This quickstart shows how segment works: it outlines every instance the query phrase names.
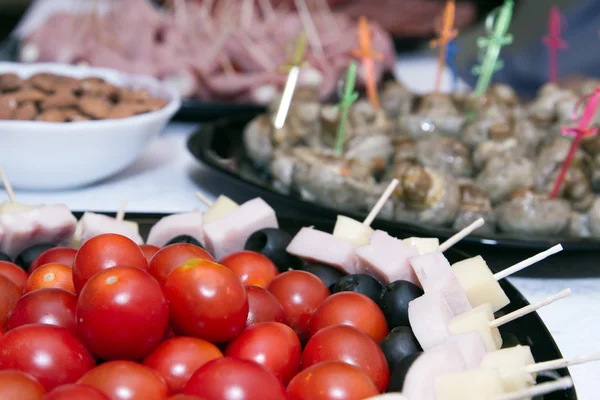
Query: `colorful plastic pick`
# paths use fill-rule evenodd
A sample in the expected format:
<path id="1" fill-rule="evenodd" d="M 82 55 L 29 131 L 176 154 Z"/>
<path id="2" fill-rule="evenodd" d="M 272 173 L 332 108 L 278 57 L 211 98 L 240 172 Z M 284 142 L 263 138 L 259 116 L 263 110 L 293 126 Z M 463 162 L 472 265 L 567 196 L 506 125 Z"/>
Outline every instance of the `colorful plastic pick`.
<path id="1" fill-rule="evenodd" d="M 562 135 L 573 135 L 574 139 L 552 189 L 550 197 L 552 199 L 557 197 L 578 148 L 583 138 L 590 136 L 596 135 L 598 128 L 590 126 L 595 115 L 600 105 L 600 86 L 592 94 L 581 99 L 576 107 L 575 114 L 587 97 L 588 100 L 577 127 L 562 128 Z M 577 115 L 574 115 L 573 120 L 577 119 Z"/>
<path id="2" fill-rule="evenodd" d="M 568 49 L 568 43 L 561 38 L 561 28 L 564 21 L 559 9 L 557 6 L 553 6 L 549 12 L 548 23 L 548 34 L 543 38 L 543 42 L 547 45 L 549 53 L 548 54 L 548 60 L 549 82 L 555 82 L 558 80 L 558 53 L 559 49 Z"/>
<path id="3" fill-rule="evenodd" d="M 458 90 L 459 77 L 458 72 L 457 58 L 457 54 L 459 50 L 459 47 L 455 40 L 450 40 L 452 41 L 448 42 L 446 56 L 446 63 L 451 70 L 452 78 L 452 91 L 455 92 Z"/>
<path id="4" fill-rule="evenodd" d="M 288 64 L 281 67 L 282 70 L 288 70 L 288 75 L 277 113 L 275 118 L 274 125 L 276 129 L 280 129 L 284 126 L 289 110 L 300 72 L 300 67 L 304 62 L 304 58 L 306 50 L 306 32 L 303 30 L 297 39 L 295 49 Z"/>
<path id="5" fill-rule="evenodd" d="M 380 105 L 377 90 L 377 82 L 375 76 L 375 60 L 383 60 L 383 55 L 375 52 L 372 46 L 370 28 L 366 17 L 362 16 L 359 18 L 358 29 L 358 33 L 360 48 L 353 50 L 354 56 L 362 60 L 362 65 L 364 69 L 367 93 L 370 103 L 375 109 L 379 109 Z"/>
<path id="6" fill-rule="evenodd" d="M 447 53 L 447 47 L 449 42 L 456 38 L 458 31 L 454 28 L 455 18 L 455 0 L 448 0 L 443 13 L 441 26 L 437 29 L 438 37 L 430 42 L 430 47 L 434 48 L 436 47 L 440 47 L 438 62 L 438 66 L 434 88 L 435 92 L 439 92 L 441 83 L 442 74 L 445 68 Z"/>
<path id="7" fill-rule="evenodd" d="M 475 96 L 481 96 L 486 92 L 490 84 L 493 73 L 502 68 L 502 62 L 499 58 L 501 48 L 506 45 L 512 43 L 513 36 L 507 32 L 511 22 L 513 12 L 514 4 L 513 0 L 505 0 L 503 5 L 493 10 L 488 16 L 485 22 L 485 25 L 488 37 L 479 37 L 477 41 L 477 45 L 481 50 L 485 50 L 485 54 L 480 65 L 473 68 L 473 73 L 479 76 L 475 90 Z"/>
<path id="8" fill-rule="evenodd" d="M 357 65 L 355 61 L 351 61 L 348 68 L 343 89 L 338 108 L 340 115 L 336 136 L 335 151 L 335 156 L 342 156 L 343 150 L 346 124 L 350 106 L 358 99 L 358 94 L 355 90 L 355 85 Z"/>

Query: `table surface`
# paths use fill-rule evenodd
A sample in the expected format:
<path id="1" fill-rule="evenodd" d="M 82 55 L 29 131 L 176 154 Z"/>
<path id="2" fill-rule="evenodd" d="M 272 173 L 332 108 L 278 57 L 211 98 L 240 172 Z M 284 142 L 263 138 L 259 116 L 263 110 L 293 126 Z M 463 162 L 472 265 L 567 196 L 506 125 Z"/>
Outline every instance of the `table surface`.
<path id="1" fill-rule="evenodd" d="M 170 123 L 160 137 L 152 143 L 134 164 L 114 177 L 89 187 L 73 190 L 49 192 L 17 191 L 18 202 L 33 204 L 44 203 L 65 203 L 74 211 L 112 211 L 118 208 L 122 200 L 128 200 L 128 211 L 171 213 L 188 211 L 195 208 L 202 210 L 206 207 L 196 199 L 195 192 L 200 191 L 213 200 L 223 188 L 222 181 L 208 169 L 198 163 L 187 150 L 185 144 L 187 137 L 197 128 L 196 124 Z M 541 309 L 539 313 L 553 335 L 565 357 L 591 354 L 600 351 L 600 346 L 596 341 L 596 334 L 600 326 L 600 278 L 549 279 L 541 278 L 514 278 L 508 278 L 525 296 L 532 303 L 568 287 L 574 292 L 571 296 Z M 403 60 L 399 65 L 397 73 L 414 89 L 420 91 L 428 90 L 429 83 L 423 81 L 422 76 L 432 76 L 435 66 L 431 60 L 419 57 Z M 596 399 L 596 379 L 600 374 L 600 362 L 570 368 L 579 397 L 583 400 Z M 7 194 L 0 188 L 0 199 L 5 198 Z"/>

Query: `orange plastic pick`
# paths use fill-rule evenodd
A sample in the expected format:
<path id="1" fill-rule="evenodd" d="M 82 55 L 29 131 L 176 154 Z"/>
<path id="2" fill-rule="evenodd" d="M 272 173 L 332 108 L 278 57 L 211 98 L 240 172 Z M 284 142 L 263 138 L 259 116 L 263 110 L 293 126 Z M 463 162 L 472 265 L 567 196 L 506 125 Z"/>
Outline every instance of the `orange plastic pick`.
<path id="1" fill-rule="evenodd" d="M 455 18 L 455 0 L 448 0 L 443 13 L 441 26 L 437 30 L 438 34 L 438 38 L 430 42 L 430 47 L 434 48 L 439 46 L 440 48 L 438 62 L 438 66 L 435 83 L 435 92 L 439 92 L 441 83 L 441 79 L 442 73 L 445 67 L 445 63 L 448 43 L 454 39 L 458 34 L 458 30 L 454 28 Z"/>
<path id="2" fill-rule="evenodd" d="M 380 107 L 377 90 L 377 83 L 375 77 L 375 69 L 374 60 L 383 60 L 383 55 L 379 53 L 375 53 L 372 46 L 370 28 L 366 17 L 362 16 L 359 18 L 358 29 L 358 35 L 360 48 L 353 51 L 354 56 L 361 59 L 365 74 L 367 94 L 371 104 L 375 109 L 379 109 Z"/>

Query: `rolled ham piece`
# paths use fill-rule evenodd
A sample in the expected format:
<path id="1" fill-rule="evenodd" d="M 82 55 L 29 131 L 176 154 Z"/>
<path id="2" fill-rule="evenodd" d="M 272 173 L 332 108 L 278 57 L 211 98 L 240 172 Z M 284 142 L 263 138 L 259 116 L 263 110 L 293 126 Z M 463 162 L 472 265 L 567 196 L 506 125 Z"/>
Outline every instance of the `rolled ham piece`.
<path id="1" fill-rule="evenodd" d="M 413 269 L 420 282 L 425 293 L 432 292 L 440 293 L 445 299 L 454 316 L 459 315 L 472 309 L 471 305 L 464 291 L 454 273 L 451 266 L 448 261 L 441 252 L 433 252 L 413 257 L 410 261 Z"/>
<path id="2" fill-rule="evenodd" d="M 408 399 L 423 400 L 436 400 L 434 386 L 436 378 L 448 374 L 461 372 L 467 369 L 459 348 L 454 342 L 448 345 L 427 351 L 419 356 L 414 362 L 408 371 L 405 378 L 402 392 Z"/>
<path id="3" fill-rule="evenodd" d="M 418 248 L 405 245 L 402 241 L 395 238 L 382 231 L 378 230 L 372 233 L 369 244 L 358 248 L 356 254 L 360 260 L 357 272 L 371 275 L 385 285 L 397 280 L 403 280 L 411 282 L 418 286 L 421 285 L 409 261 L 410 259 L 419 255 Z"/>
<path id="4" fill-rule="evenodd" d="M 440 293 L 430 292 L 410 302 L 408 306 L 408 312 L 409 322 L 415 336 L 422 348 L 426 351 L 446 341 L 451 335 L 448 327 L 454 316 L 445 299 Z"/>
<path id="5" fill-rule="evenodd" d="M 139 245 L 145 243 L 136 228 L 138 225 L 131 222 L 117 220 L 116 218 L 101 214 L 86 212 L 81 218 L 79 222 L 81 229 L 81 244 L 94 237 L 99 235 L 108 233 L 117 234 L 127 237 Z"/>
<path id="6" fill-rule="evenodd" d="M 356 274 L 359 262 L 355 252 L 354 246 L 344 240 L 325 232 L 305 227 L 300 230 L 292 240 L 287 248 L 287 252 L 309 262 L 316 262 L 332 266 L 349 274 Z"/>
<path id="7" fill-rule="evenodd" d="M 457 345 L 461 353 L 467 369 L 479 368 L 484 358 L 488 353 L 485 342 L 478 331 L 472 331 L 453 336 L 450 336 L 446 342 L 435 347 L 434 348 L 448 345 L 449 343 Z"/>
<path id="8" fill-rule="evenodd" d="M 275 212 L 262 198 L 256 198 L 243 203 L 241 206 L 225 216 L 204 226 L 204 241 L 206 249 L 218 260 L 231 253 L 242 250 L 248 238 L 256 231 L 266 228 L 278 228 L 278 224 Z"/>
<path id="9" fill-rule="evenodd" d="M 0 251 L 14 258 L 25 249 L 34 245 L 39 244 L 67 245 L 71 242 L 76 226 L 76 219 L 66 205 L 49 205 L 38 207 L 25 211 L 4 214 L 0 214 L 0 231 L 4 231 L 0 246 Z"/>
<path id="10" fill-rule="evenodd" d="M 154 224 L 149 233 L 147 244 L 153 245 L 159 247 L 165 246 L 169 241 L 178 236 L 184 235 L 191 236 L 204 246 L 203 215 L 198 211 L 192 211 L 194 212 L 175 214 L 164 217 Z"/>

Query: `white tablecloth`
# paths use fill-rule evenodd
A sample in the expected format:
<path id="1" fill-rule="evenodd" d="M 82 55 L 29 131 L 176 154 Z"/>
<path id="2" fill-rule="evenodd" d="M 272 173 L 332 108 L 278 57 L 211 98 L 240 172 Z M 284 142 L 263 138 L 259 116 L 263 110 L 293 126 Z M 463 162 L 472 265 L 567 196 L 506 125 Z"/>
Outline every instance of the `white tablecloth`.
<path id="1" fill-rule="evenodd" d="M 65 203 L 73 210 L 79 211 L 88 210 L 107 211 L 116 210 L 122 200 L 128 200 L 128 210 L 132 212 L 182 212 L 197 208 L 203 211 L 204 207 L 195 197 L 195 191 L 202 191 L 210 198 L 214 198 L 222 188 L 223 182 L 206 168 L 198 164 L 184 146 L 187 138 L 198 126 L 191 124 L 172 123 L 161 136 L 144 153 L 135 164 L 116 176 L 90 187 L 74 190 L 51 192 L 40 192 L 18 191 L 17 196 L 19 201 L 25 203 Z M 586 279 L 566 279 L 558 280 L 538 278 L 509 278 L 531 303 L 569 287 L 573 290 L 573 295 L 538 311 L 552 333 L 565 357 L 591 353 L 600 351 L 597 334 L 600 329 L 600 278 Z M 435 69 L 435 64 L 421 57 L 403 59 L 398 68 L 399 75 L 415 90 L 424 91 L 430 89 L 430 82 L 422 77 L 432 76 Z M 598 399 L 596 382 L 600 372 L 600 362 L 571 368 L 579 398 L 585 400 Z M 5 191 L 0 189 L 0 201 L 6 197 Z"/>

